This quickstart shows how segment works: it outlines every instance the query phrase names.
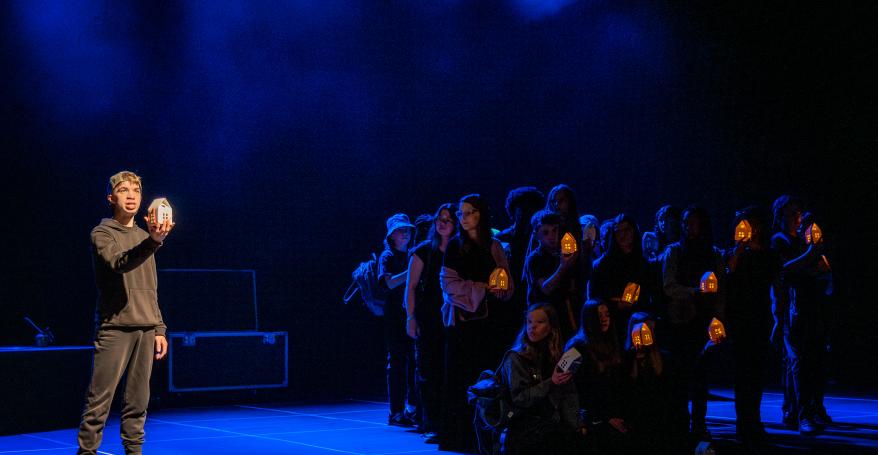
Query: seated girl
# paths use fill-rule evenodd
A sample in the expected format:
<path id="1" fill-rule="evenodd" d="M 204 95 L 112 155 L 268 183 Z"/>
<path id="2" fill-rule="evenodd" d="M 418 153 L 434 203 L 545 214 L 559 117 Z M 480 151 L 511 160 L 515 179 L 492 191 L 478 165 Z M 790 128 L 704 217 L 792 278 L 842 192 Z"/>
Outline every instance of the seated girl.
<path id="1" fill-rule="evenodd" d="M 546 304 L 537 304 L 529 307 L 526 316 L 526 322 L 519 335 L 517 342 L 505 357 L 500 372 L 503 382 L 507 386 L 516 413 L 511 422 L 503 446 L 503 454 L 572 454 L 581 452 L 583 440 L 577 430 L 579 426 L 577 417 L 578 403 L 575 386 L 572 381 L 573 372 L 561 372 L 556 366 L 563 352 L 557 315 L 553 307 Z"/>

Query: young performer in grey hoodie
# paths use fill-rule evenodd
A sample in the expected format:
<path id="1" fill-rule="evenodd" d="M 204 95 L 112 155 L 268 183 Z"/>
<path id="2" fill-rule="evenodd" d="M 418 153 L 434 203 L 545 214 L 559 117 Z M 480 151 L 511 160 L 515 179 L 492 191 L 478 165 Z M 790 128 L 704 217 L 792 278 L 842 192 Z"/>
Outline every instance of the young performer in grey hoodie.
<path id="1" fill-rule="evenodd" d="M 121 437 L 126 454 L 141 454 L 144 437 L 144 426 L 149 395 L 149 382 L 153 360 L 161 360 L 167 353 L 166 329 L 157 302 L 157 282 L 154 255 L 174 226 L 170 221 L 155 225 L 149 223 L 148 233 L 134 223 L 142 201 L 141 178 L 132 172 L 122 171 L 110 177 L 108 200 L 113 210 L 113 217 L 105 219 L 91 231 L 93 260 L 98 296 L 96 319 L 95 351 L 92 377 L 86 398 L 86 403 L 78 435 L 79 454 L 96 454 L 101 442 L 105 425 L 116 388 L 127 369 L 127 375 L 121 419 Z"/>

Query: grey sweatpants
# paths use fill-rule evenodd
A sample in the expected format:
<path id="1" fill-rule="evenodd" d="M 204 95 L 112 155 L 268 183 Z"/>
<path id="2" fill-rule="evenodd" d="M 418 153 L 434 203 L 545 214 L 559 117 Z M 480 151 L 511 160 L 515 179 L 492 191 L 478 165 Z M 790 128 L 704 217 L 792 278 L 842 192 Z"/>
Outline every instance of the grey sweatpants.
<path id="1" fill-rule="evenodd" d="M 153 328 L 99 329 L 94 345 L 95 351 L 92 379 L 86 397 L 86 403 L 78 435 L 79 455 L 95 455 L 101 443 L 104 429 L 115 391 L 123 375 L 127 369 L 127 374 L 121 418 L 121 438 L 126 454 L 140 454 L 144 439 L 144 426 L 150 392 L 149 383 L 153 362 L 155 332 Z"/>

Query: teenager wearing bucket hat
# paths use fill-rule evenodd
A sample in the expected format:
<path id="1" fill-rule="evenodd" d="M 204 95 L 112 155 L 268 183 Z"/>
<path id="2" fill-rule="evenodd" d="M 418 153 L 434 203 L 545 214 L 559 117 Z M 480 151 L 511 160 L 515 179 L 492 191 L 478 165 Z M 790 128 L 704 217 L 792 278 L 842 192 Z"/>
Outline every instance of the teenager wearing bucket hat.
<path id="1" fill-rule="evenodd" d="M 379 258 L 379 282 L 388 289 L 384 310 L 384 336 L 387 353 L 387 382 L 390 411 L 388 424 L 398 426 L 413 426 L 416 413 L 417 396 L 415 386 L 415 364 L 413 343 L 406 333 L 406 311 L 403 305 L 405 294 L 405 283 L 408 266 L 408 247 L 414 233 L 414 227 L 406 214 L 398 213 L 389 217 L 386 222 L 387 231 L 384 241 L 385 248 Z"/>

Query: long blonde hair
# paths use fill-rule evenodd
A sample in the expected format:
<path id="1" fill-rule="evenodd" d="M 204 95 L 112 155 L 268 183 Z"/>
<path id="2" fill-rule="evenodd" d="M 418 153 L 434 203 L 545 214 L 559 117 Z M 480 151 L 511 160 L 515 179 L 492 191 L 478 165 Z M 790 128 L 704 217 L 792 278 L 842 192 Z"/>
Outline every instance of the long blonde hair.
<path id="1" fill-rule="evenodd" d="M 539 352 L 537 345 L 531 342 L 527 334 L 527 316 L 533 312 L 539 310 L 543 311 L 547 316 L 551 330 L 544 341 L 547 347 L 548 361 L 552 364 L 558 363 L 563 352 L 563 347 L 561 343 L 561 334 L 558 316 L 554 308 L 549 303 L 537 303 L 529 306 L 525 314 L 525 322 L 522 329 L 517 337 L 516 343 L 513 349 L 524 357 L 534 361 L 542 357 L 543 353 Z"/>

